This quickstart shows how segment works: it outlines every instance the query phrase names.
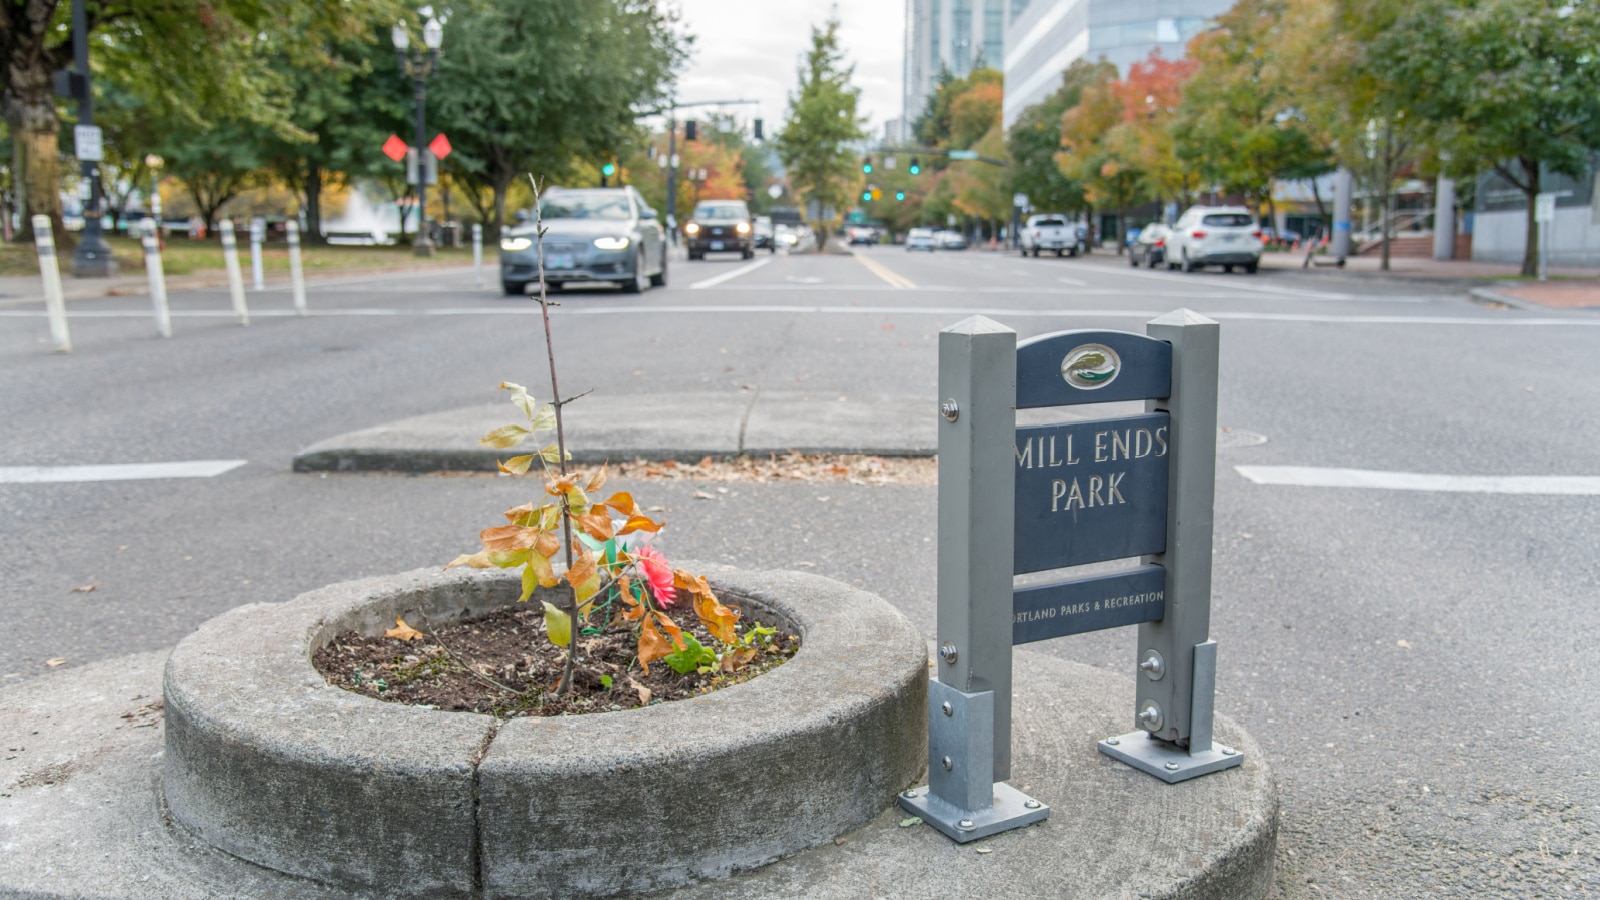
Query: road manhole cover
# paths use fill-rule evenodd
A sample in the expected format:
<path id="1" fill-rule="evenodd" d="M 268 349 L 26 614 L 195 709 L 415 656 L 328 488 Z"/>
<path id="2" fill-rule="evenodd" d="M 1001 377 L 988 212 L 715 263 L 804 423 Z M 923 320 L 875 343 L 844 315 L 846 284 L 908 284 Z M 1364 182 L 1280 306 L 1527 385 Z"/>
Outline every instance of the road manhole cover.
<path id="1" fill-rule="evenodd" d="M 1223 427 L 1218 427 L 1217 445 L 1219 449 L 1228 449 L 1257 446 L 1267 443 L 1268 439 L 1266 435 L 1246 430 Z"/>

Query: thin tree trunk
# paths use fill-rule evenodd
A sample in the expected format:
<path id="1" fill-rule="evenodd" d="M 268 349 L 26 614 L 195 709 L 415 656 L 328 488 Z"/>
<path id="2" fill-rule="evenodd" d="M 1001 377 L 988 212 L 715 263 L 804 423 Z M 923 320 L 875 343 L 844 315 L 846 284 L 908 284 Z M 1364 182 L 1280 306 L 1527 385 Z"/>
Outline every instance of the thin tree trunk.
<path id="1" fill-rule="evenodd" d="M 12 180 L 20 215 L 20 227 L 15 238 L 19 241 L 33 241 L 32 215 L 49 215 L 58 251 L 69 250 L 76 245 L 76 237 L 65 230 L 60 196 L 61 170 L 58 142 L 58 122 L 50 86 L 47 81 L 38 92 L 29 89 L 26 96 L 15 99 L 6 121 L 13 140 Z M 12 90 L 20 94 L 25 86 L 18 83 Z"/>
<path id="2" fill-rule="evenodd" d="M 322 171 L 321 167 L 315 164 L 309 164 L 305 179 L 306 215 L 306 227 L 303 239 L 309 243 L 318 244 L 324 243 L 320 202 L 323 184 Z"/>
<path id="3" fill-rule="evenodd" d="M 1537 162 L 1524 158 L 1519 160 L 1527 176 L 1526 185 L 1524 189 L 1527 200 L 1526 231 L 1525 253 L 1520 275 L 1526 277 L 1537 277 L 1538 267 L 1540 236 L 1536 216 L 1537 195 L 1540 191 L 1540 174 Z"/>
<path id="4" fill-rule="evenodd" d="M 490 240 L 497 243 L 504 228 L 506 211 L 505 209 L 509 182 L 497 182 L 492 185 L 493 195 L 493 220 L 491 224 L 491 230 Z"/>

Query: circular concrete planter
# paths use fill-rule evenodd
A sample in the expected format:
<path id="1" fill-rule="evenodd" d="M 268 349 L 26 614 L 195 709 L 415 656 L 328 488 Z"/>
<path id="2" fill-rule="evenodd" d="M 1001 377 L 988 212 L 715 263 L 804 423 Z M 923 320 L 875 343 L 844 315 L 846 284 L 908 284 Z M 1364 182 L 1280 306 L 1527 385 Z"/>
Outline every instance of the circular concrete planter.
<path id="1" fill-rule="evenodd" d="M 689 700 L 624 712 L 499 722 L 487 716 L 386 703 L 328 686 L 310 664 L 313 651 L 344 630 L 376 633 L 401 615 L 443 619 L 515 602 L 517 578 L 501 571 L 426 570 L 335 585 L 285 603 L 244 606 L 208 622 L 174 649 L 165 669 L 166 730 L 162 785 L 171 816 L 214 846 L 262 866 L 318 881 L 411 896 L 601 897 L 644 892 L 731 875 L 817 845 L 865 822 L 892 804 L 896 791 L 916 781 L 924 765 L 926 646 L 917 630 L 881 598 L 817 576 L 688 565 L 707 574 L 721 597 L 753 618 L 780 622 L 802 635 L 801 651 L 783 666 L 749 682 Z"/>

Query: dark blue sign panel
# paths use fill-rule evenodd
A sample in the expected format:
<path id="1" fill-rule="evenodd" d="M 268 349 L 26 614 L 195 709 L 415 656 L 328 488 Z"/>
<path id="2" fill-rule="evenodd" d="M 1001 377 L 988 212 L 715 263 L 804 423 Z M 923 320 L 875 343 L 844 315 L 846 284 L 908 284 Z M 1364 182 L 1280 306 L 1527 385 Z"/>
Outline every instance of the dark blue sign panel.
<path id="1" fill-rule="evenodd" d="M 1153 565 L 1143 565 L 1131 570 L 1114 574 L 1020 589 L 1014 592 L 1012 644 L 1020 644 L 1091 631 L 1160 620 L 1164 617 L 1165 568 Z"/>
<path id="2" fill-rule="evenodd" d="M 1018 574 L 1165 551 L 1170 433 L 1168 413 L 1152 413 L 1118 418 L 1021 427 L 1015 431 L 1015 537 L 1014 572 Z"/>
<path id="3" fill-rule="evenodd" d="M 1043 335 L 1020 343 L 1017 348 L 1017 409 L 1170 397 L 1171 387 L 1172 347 L 1163 341 L 1130 332 L 1079 330 Z"/>

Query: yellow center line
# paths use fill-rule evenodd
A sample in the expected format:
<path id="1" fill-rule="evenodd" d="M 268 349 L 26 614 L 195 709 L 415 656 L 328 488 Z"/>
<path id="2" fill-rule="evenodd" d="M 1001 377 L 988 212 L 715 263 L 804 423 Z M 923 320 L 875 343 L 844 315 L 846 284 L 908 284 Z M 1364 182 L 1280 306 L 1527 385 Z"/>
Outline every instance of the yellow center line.
<path id="1" fill-rule="evenodd" d="M 864 266 L 870 271 L 894 287 L 902 289 L 910 289 L 916 287 L 915 283 L 878 262 L 852 250 L 852 255 Z"/>

